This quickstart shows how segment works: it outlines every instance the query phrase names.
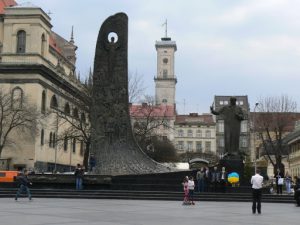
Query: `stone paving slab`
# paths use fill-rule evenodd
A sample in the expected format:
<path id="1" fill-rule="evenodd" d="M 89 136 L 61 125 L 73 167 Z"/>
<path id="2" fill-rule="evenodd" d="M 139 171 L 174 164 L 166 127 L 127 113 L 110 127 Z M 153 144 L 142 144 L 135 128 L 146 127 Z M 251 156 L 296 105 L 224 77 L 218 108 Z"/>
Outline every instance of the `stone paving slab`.
<path id="1" fill-rule="evenodd" d="M 31 202 L 26 198 L 19 199 L 16 203 L 13 199 L 3 198 L 0 201 L 0 225 L 97 225 L 177 225 L 236 225 L 240 224 L 247 225 L 283 225 L 298 225 L 300 217 L 300 208 L 292 204 L 264 203 L 262 206 L 262 215 L 257 214 L 253 215 L 251 211 L 251 203 L 223 202 L 197 202 L 195 206 L 182 206 L 181 202 L 173 201 L 156 201 L 134 200 L 105 200 L 99 199 L 95 200 L 81 199 L 35 199 Z"/>

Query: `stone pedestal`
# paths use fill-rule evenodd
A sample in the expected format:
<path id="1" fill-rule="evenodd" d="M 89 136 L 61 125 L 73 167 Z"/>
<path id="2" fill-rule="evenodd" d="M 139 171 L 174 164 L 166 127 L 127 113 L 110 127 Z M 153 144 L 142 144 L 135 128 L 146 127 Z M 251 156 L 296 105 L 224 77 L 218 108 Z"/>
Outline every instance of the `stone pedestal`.
<path id="1" fill-rule="evenodd" d="M 243 174 L 244 176 L 244 165 L 243 160 L 239 159 L 233 159 L 227 158 L 229 159 L 221 159 L 219 162 L 220 167 L 225 167 L 226 169 L 227 174 L 230 174 L 231 172 L 235 172 L 239 174 L 240 178 L 240 184 L 244 183 Z"/>

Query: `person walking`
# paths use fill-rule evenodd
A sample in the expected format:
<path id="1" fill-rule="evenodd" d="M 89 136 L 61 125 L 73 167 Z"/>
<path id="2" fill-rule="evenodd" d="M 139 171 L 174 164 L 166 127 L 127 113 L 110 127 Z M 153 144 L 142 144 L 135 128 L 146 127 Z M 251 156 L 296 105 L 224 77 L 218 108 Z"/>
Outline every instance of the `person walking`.
<path id="1" fill-rule="evenodd" d="M 220 184 L 221 190 L 224 194 L 226 192 L 227 180 L 227 173 L 225 167 L 222 167 L 222 169 L 220 177 Z"/>
<path id="2" fill-rule="evenodd" d="M 194 179 L 192 176 L 190 176 L 188 182 L 188 188 L 189 202 L 190 204 L 195 205 L 194 200 L 194 190 L 195 186 Z"/>
<path id="3" fill-rule="evenodd" d="M 75 170 L 76 184 L 76 190 L 82 190 L 82 186 L 84 173 L 84 168 L 79 164 L 77 164 L 77 166 Z"/>
<path id="4" fill-rule="evenodd" d="M 205 172 L 203 167 L 200 167 L 202 168 L 198 171 L 196 175 L 197 185 L 198 192 L 204 192 L 204 182 Z"/>
<path id="5" fill-rule="evenodd" d="M 23 170 L 25 171 L 19 175 L 16 179 L 19 184 L 19 188 L 17 192 L 15 197 L 15 201 L 17 201 L 19 197 L 22 192 L 26 192 L 30 201 L 32 200 L 32 198 L 30 190 L 28 186 L 28 185 L 32 185 L 33 184 L 29 181 L 28 176 L 28 172 L 27 170 Z"/>
<path id="6" fill-rule="evenodd" d="M 256 174 L 251 178 L 252 190 L 252 198 L 253 202 L 252 207 L 252 213 L 255 214 L 257 209 L 258 214 L 261 214 L 261 204 L 262 190 L 263 178 L 260 174 L 259 168 L 258 170 L 257 168 Z"/>

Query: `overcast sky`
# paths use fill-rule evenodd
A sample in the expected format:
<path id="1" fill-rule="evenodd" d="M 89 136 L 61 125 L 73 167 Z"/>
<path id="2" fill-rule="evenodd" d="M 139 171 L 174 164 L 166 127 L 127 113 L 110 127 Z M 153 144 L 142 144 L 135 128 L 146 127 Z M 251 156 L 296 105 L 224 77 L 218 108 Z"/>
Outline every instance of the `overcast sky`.
<path id="1" fill-rule="evenodd" d="M 74 26 L 75 43 L 78 47 L 77 54 L 77 71 L 80 71 L 81 75 L 88 74 L 89 69 L 93 64 L 97 36 L 101 25 L 106 18 L 118 12 L 125 12 L 129 18 L 129 46 L 128 53 L 129 70 L 133 73 L 137 72 L 143 78 L 147 94 L 154 95 L 154 77 L 156 73 L 156 58 L 155 41 L 164 36 L 164 29 L 162 25 L 167 18 L 168 22 L 168 34 L 177 44 L 177 51 L 175 57 L 175 74 L 178 80 L 176 88 L 176 100 L 179 113 L 188 113 L 192 112 L 207 113 L 215 95 L 248 95 L 252 111 L 256 102 L 262 97 L 287 95 L 297 102 L 299 110 L 300 98 L 300 1 L 294 0 L 168 0 L 30 0 L 31 3 L 42 8 L 46 12 L 51 12 L 53 30 L 66 39 L 70 40 L 71 27 Z M 23 3 L 28 1 L 17 0 L 18 3 Z"/>

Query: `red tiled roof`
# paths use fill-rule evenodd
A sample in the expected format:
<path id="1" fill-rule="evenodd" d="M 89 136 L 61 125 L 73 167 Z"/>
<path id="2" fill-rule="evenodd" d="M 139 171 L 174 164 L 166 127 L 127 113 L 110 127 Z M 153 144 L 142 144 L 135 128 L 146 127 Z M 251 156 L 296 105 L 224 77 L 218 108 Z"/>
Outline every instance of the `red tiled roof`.
<path id="1" fill-rule="evenodd" d="M 62 51 L 58 46 L 55 40 L 51 34 L 49 40 L 49 45 L 54 49 L 60 54 L 62 54 Z"/>
<path id="2" fill-rule="evenodd" d="M 13 0 L 0 0 L 0 14 L 4 14 L 4 8 L 7 7 L 14 6 L 18 4 Z"/>
<path id="3" fill-rule="evenodd" d="M 141 118 L 149 116 L 156 117 L 175 117 L 175 111 L 174 106 L 170 106 L 164 105 L 155 106 L 143 104 L 141 105 L 131 105 L 129 109 L 130 111 L 130 116 L 134 117 L 138 117 Z"/>

